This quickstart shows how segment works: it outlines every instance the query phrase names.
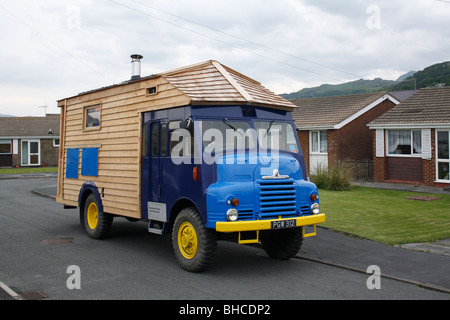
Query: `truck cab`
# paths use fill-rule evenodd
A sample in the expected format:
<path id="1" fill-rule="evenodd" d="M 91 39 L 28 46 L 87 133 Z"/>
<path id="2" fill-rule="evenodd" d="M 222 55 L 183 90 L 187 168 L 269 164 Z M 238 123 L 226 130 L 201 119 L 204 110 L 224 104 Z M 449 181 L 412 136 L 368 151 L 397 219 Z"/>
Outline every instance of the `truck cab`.
<path id="1" fill-rule="evenodd" d="M 315 224 L 324 222 L 324 215 L 319 213 L 319 197 L 317 187 L 307 180 L 303 156 L 292 116 L 288 111 L 242 105 L 232 106 L 196 107 L 192 106 L 145 113 L 142 132 L 143 153 L 141 162 L 142 168 L 141 186 L 142 216 L 149 220 L 149 232 L 161 234 L 172 231 L 174 252 L 182 267 L 191 271 L 203 271 L 214 259 L 215 243 L 217 239 L 234 238 L 241 244 L 260 243 L 271 258 L 287 259 L 295 256 L 300 248 L 304 235 L 303 226 L 314 225 L 314 233 L 305 236 L 315 235 Z"/>

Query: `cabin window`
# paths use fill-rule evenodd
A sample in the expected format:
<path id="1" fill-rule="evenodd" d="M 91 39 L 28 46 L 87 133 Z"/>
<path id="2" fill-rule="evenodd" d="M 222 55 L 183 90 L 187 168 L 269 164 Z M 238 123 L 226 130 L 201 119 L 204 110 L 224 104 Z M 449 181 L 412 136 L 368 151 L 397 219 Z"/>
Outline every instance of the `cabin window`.
<path id="1" fill-rule="evenodd" d="M 299 150 L 295 136 L 294 130 L 291 124 L 287 123 L 278 122 L 272 121 L 255 121 L 255 128 L 257 131 L 259 144 L 260 148 L 265 149 L 269 149 L 285 151 L 293 153 L 297 153 Z"/>
<path id="2" fill-rule="evenodd" d="M 155 87 L 150 87 L 146 89 L 146 94 L 149 95 L 154 95 L 158 93 L 157 86 L 153 86 Z"/>
<path id="3" fill-rule="evenodd" d="M 193 128 L 190 130 L 184 129 L 184 125 L 182 120 L 176 120 L 168 123 L 168 136 L 169 148 L 168 152 L 170 156 L 179 157 L 188 157 L 192 156 L 196 154 L 196 147 L 193 132 Z"/>
<path id="4" fill-rule="evenodd" d="M 161 148 L 160 153 L 161 151 L 161 156 L 167 156 L 167 136 L 168 132 L 167 128 L 167 124 L 162 124 L 161 127 Z"/>
<path id="5" fill-rule="evenodd" d="M 152 132 L 151 130 L 152 136 L 152 156 L 159 156 L 159 123 L 156 123 L 152 124 Z"/>
<path id="6" fill-rule="evenodd" d="M 149 128 L 149 124 L 147 123 L 145 123 L 143 127 L 142 134 L 142 145 L 141 150 L 143 158 L 148 156 L 148 140 Z"/>
<path id="7" fill-rule="evenodd" d="M 100 128 L 101 112 L 101 108 L 100 104 L 95 106 L 87 107 L 86 106 L 84 114 L 85 120 L 85 128 Z"/>

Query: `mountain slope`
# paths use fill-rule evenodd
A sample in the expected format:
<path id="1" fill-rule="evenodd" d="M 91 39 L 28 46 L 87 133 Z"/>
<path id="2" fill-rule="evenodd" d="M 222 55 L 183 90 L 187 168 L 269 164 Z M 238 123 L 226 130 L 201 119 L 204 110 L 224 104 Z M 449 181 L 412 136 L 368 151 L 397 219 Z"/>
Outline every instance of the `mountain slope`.
<path id="1" fill-rule="evenodd" d="M 334 96 L 353 94 L 366 93 L 378 91 L 383 91 L 395 84 L 396 82 L 392 80 L 385 80 L 377 78 L 373 80 L 364 80 L 362 79 L 346 83 L 336 85 L 324 84 L 318 87 L 308 88 L 303 89 L 297 92 L 292 93 L 288 94 L 282 94 L 280 95 L 286 99 L 291 100 L 306 98 Z"/>
<path id="2" fill-rule="evenodd" d="M 371 80 L 359 80 L 336 85 L 325 84 L 317 87 L 309 88 L 305 88 L 299 91 L 287 94 L 281 94 L 281 96 L 289 100 L 308 98 L 322 97 L 343 95 L 365 93 L 380 91 L 393 91 L 412 90 L 427 87 L 433 87 L 439 84 L 450 86 L 450 61 L 447 61 L 429 66 L 423 70 L 418 72 L 411 71 L 398 78 L 397 81 L 389 80 L 385 80 L 378 78 Z"/>
<path id="3" fill-rule="evenodd" d="M 413 76 L 408 77 L 401 82 L 392 87 L 392 91 L 406 90 L 413 89 L 419 89 L 427 87 L 433 87 L 439 84 L 450 86 L 450 61 L 439 63 L 430 66 L 421 71 L 416 72 Z"/>

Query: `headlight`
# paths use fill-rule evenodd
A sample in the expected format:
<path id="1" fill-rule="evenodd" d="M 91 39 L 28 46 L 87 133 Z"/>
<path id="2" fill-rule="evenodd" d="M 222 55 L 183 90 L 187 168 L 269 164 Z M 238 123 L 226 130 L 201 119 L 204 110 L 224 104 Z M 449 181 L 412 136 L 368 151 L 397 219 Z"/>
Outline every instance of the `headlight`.
<path id="1" fill-rule="evenodd" d="M 229 209 L 226 214 L 228 220 L 231 221 L 236 221 L 238 218 L 238 211 L 236 209 L 232 208 L 233 209 Z"/>
<path id="2" fill-rule="evenodd" d="M 320 207 L 318 203 L 313 203 L 311 206 L 311 212 L 314 214 L 318 214 L 320 211 Z"/>

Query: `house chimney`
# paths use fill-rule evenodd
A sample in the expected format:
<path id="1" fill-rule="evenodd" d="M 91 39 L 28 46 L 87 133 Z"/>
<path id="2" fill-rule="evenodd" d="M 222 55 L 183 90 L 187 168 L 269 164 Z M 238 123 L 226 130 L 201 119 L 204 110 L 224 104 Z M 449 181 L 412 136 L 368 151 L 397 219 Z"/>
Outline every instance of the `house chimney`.
<path id="1" fill-rule="evenodd" d="M 143 59 L 143 56 L 138 54 L 133 54 L 132 56 L 131 54 L 132 62 L 132 75 L 131 80 L 135 80 L 140 78 L 141 76 L 141 64 L 140 60 Z"/>

